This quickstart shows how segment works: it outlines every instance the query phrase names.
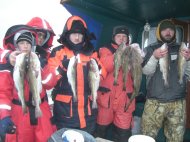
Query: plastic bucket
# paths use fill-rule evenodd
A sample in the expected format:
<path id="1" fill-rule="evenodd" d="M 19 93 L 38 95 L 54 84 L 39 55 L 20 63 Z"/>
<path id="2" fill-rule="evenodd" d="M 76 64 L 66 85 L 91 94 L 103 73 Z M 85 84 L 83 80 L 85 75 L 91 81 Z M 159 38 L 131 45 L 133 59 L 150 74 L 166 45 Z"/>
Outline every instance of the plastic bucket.
<path id="1" fill-rule="evenodd" d="M 130 137 L 128 141 L 129 142 L 156 142 L 152 137 L 144 135 L 134 135 Z"/>

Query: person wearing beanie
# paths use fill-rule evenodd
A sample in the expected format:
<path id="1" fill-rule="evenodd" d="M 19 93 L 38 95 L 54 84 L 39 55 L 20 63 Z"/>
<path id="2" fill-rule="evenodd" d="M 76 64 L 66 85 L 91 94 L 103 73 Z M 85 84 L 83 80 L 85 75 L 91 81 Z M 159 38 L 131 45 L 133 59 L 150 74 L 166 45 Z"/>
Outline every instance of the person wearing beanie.
<path id="1" fill-rule="evenodd" d="M 0 137 L 4 138 L 6 142 L 19 142 L 23 141 L 32 142 L 46 142 L 51 135 L 55 132 L 55 126 L 52 125 L 50 119 L 52 116 L 46 95 L 46 91 L 42 86 L 42 90 L 39 95 L 40 95 L 41 102 L 39 107 L 42 113 L 42 117 L 36 117 L 35 113 L 35 109 L 34 109 L 32 96 L 31 89 L 29 85 L 28 78 L 24 77 L 18 85 L 23 81 L 24 85 L 23 92 L 24 90 L 24 97 L 27 111 L 24 115 L 21 102 L 19 98 L 18 91 L 15 86 L 15 83 L 13 77 L 13 73 L 16 69 L 15 64 L 17 57 L 22 53 L 27 53 L 31 55 L 31 59 L 34 54 L 36 45 L 35 38 L 37 34 L 35 29 L 25 25 L 14 25 L 8 29 L 6 35 L 5 33 L 4 42 L 5 48 L 10 47 L 14 47 L 10 53 L 8 50 L 6 50 L 8 54 L 4 54 L 7 61 L 6 63 L 0 64 L 0 73 L 2 81 L 0 83 L 0 125 Z M 15 58 L 14 60 L 10 60 L 10 58 Z M 22 76 L 22 74 L 19 75 Z M 42 74 L 43 76 L 43 71 Z"/>
<path id="2" fill-rule="evenodd" d="M 31 32 L 26 30 L 23 30 L 19 31 L 19 32 L 15 34 L 14 38 L 14 42 L 17 44 L 15 46 L 18 51 L 27 53 L 28 55 L 31 51 L 35 50 L 34 43 L 34 41 L 35 43 L 34 38 Z"/>
<path id="3" fill-rule="evenodd" d="M 97 54 L 94 49 L 90 40 L 88 28 L 86 22 L 79 16 L 74 15 L 68 18 L 65 24 L 64 29 L 58 41 L 61 45 L 57 47 L 53 48 L 47 65 L 43 70 L 44 74 L 43 82 L 43 86 L 49 89 L 53 88 L 52 95 L 54 102 L 53 116 L 53 120 L 58 130 L 66 127 L 68 128 L 79 129 L 87 132 L 91 134 L 94 132 L 96 123 L 97 111 L 97 107 L 92 107 L 92 97 L 91 93 L 92 91 L 89 86 L 91 81 L 88 81 L 88 76 L 90 68 L 90 61 L 94 60 L 98 66 L 97 68 L 98 74 L 102 79 L 106 76 L 106 72 L 102 64 L 99 60 Z"/>
<path id="4" fill-rule="evenodd" d="M 24 32 L 23 34 L 22 32 L 16 40 L 16 42 L 17 44 L 22 41 L 26 41 L 32 46 L 34 43 L 33 44 L 34 40 L 32 34 L 33 33 L 28 32 Z"/>
<path id="5" fill-rule="evenodd" d="M 176 29 L 174 23 L 169 19 L 165 19 L 158 24 L 156 34 L 157 42 L 152 44 L 145 48 L 145 55 L 143 63 L 142 62 L 143 72 L 147 78 L 147 99 L 144 108 L 141 124 L 141 128 L 142 134 L 150 136 L 155 139 L 161 127 L 163 127 L 167 142 L 183 142 L 183 137 L 185 132 L 186 110 L 186 91 L 187 81 L 190 76 L 190 49 L 186 48 L 180 49 L 183 45 L 184 48 L 187 45 L 184 43 L 176 44 Z M 179 58 L 184 58 L 187 66 L 183 67 L 184 69 L 184 74 L 182 77 L 182 82 L 179 81 L 179 68 L 181 63 Z M 165 68 L 169 68 L 165 72 L 161 72 L 162 62 L 163 59 L 166 64 Z M 168 84 L 166 85 L 163 77 L 165 73 L 168 74 L 167 78 Z"/>
<path id="6" fill-rule="evenodd" d="M 130 97 L 133 92 L 133 82 L 130 71 L 127 76 L 126 89 L 126 91 L 123 91 L 123 75 L 122 70 L 119 71 L 118 76 L 118 85 L 116 86 L 113 85 L 114 79 L 114 64 L 113 66 L 114 60 L 114 54 L 118 48 L 123 42 L 127 45 L 129 44 L 129 33 L 128 28 L 124 25 L 114 26 L 111 41 L 109 44 L 99 48 L 99 53 L 100 61 L 105 64 L 104 65 L 108 74 L 106 78 L 105 79 L 101 81 L 100 86 L 98 93 L 98 109 L 97 126 L 95 134 L 96 137 L 100 137 L 106 139 L 106 136 L 109 132 L 109 130 L 112 123 L 114 126 L 112 134 L 113 134 L 113 141 L 118 142 L 123 142 L 128 140 L 128 139 L 131 135 L 131 131 L 133 119 L 132 114 L 135 109 L 135 101 L 133 101 L 126 112 L 124 111 L 125 105 L 130 102 L 129 101 Z"/>

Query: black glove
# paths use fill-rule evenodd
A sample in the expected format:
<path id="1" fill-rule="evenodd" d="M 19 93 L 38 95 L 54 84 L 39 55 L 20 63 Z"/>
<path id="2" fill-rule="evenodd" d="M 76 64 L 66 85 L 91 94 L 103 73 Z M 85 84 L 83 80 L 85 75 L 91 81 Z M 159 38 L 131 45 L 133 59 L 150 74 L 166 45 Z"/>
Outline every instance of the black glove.
<path id="1" fill-rule="evenodd" d="M 64 69 L 67 69 L 68 68 L 68 64 L 69 64 L 69 59 L 67 59 L 67 56 L 64 56 L 63 60 L 62 60 L 62 66 L 59 66 L 58 69 L 57 69 L 60 75 L 61 74 L 62 76 L 65 76 L 66 75 L 66 71 Z M 64 69 L 63 68 L 64 68 Z"/>
<path id="2" fill-rule="evenodd" d="M 62 64 L 65 69 L 69 68 L 68 67 L 69 61 L 71 60 L 67 59 L 67 55 L 66 57 L 65 55 L 62 61 Z"/>
<path id="3" fill-rule="evenodd" d="M 16 129 L 16 127 L 12 121 L 9 115 L 8 117 L 6 117 L 1 120 L 0 121 L 0 136 L 4 137 L 6 133 L 10 134 L 14 134 Z"/>

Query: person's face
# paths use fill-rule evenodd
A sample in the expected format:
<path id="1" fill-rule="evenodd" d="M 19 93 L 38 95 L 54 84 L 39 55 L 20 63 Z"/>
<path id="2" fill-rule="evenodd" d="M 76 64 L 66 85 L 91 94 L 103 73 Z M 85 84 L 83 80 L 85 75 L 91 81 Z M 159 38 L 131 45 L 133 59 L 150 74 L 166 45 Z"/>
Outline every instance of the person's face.
<path id="1" fill-rule="evenodd" d="M 174 30 L 170 28 L 167 28 L 161 31 L 161 37 L 166 41 L 171 41 L 173 39 L 175 32 Z"/>
<path id="2" fill-rule="evenodd" d="M 32 45 L 27 41 L 21 41 L 17 43 L 19 50 L 24 53 L 28 53 L 26 54 L 30 53 L 31 49 L 32 49 Z"/>
<path id="3" fill-rule="evenodd" d="M 77 44 L 81 43 L 83 40 L 83 34 L 79 33 L 71 33 L 69 37 L 69 39 L 70 39 L 72 43 Z"/>
<path id="4" fill-rule="evenodd" d="M 114 40 L 117 45 L 119 45 L 123 42 L 125 42 L 126 43 L 128 39 L 126 34 L 125 34 L 119 33 L 121 34 L 117 34 L 114 36 Z"/>
<path id="5" fill-rule="evenodd" d="M 43 32 L 37 32 L 38 36 L 38 41 L 37 45 L 41 46 L 43 44 L 46 37 L 46 34 Z"/>

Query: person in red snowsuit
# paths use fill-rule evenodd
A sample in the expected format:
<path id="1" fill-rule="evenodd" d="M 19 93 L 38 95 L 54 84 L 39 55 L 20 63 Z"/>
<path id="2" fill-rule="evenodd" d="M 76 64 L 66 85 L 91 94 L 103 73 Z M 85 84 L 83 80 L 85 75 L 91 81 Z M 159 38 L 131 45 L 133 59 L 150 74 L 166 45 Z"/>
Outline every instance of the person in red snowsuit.
<path id="1" fill-rule="evenodd" d="M 50 120 L 52 116 L 48 102 L 46 92 L 47 91 L 43 88 L 40 95 L 41 99 L 40 109 L 42 110 L 42 116 L 36 119 L 33 111 L 31 103 L 31 96 L 30 89 L 26 81 L 25 84 L 25 97 L 27 108 L 29 113 L 23 115 L 21 104 L 18 98 L 17 90 L 15 89 L 14 84 L 12 77 L 12 73 L 14 66 L 16 55 L 20 54 L 20 51 L 15 51 L 17 48 L 16 40 L 19 34 L 25 33 L 25 30 L 32 32 L 32 47 L 33 51 L 36 51 L 39 57 L 41 64 L 42 69 L 43 67 L 47 63 L 46 59 L 48 54 L 46 50 L 42 50 L 46 52 L 39 52 L 39 50 L 34 50 L 38 48 L 44 48 L 38 44 L 37 45 L 34 43 L 38 43 L 38 31 L 35 30 L 31 24 L 30 26 L 24 25 L 16 25 L 9 28 L 5 36 L 4 41 L 4 48 L 9 50 L 4 50 L 1 54 L 1 61 L 0 67 L 1 71 L 0 73 L 3 80 L 0 84 L 0 117 L 1 121 L 0 124 L 0 128 L 2 125 L 3 130 L 2 134 L 5 135 L 5 133 L 15 133 L 13 134 L 6 134 L 6 141 L 9 142 L 26 142 L 24 141 L 31 142 L 46 142 L 51 135 L 55 131 L 55 127 L 52 125 Z M 46 49 L 50 48 L 54 34 L 53 30 L 49 31 L 48 29 L 44 30 L 45 31 L 50 32 L 49 38 L 45 42 L 50 44 L 46 44 Z M 45 34 L 44 39 L 47 38 Z M 35 21 L 32 22 L 35 23 Z"/>
<path id="2" fill-rule="evenodd" d="M 106 72 L 104 68 L 98 58 L 96 52 L 94 52 L 94 48 L 90 42 L 91 38 L 90 34 L 88 30 L 85 21 L 81 17 L 77 16 L 71 16 L 67 21 L 64 29 L 58 41 L 63 45 L 53 48 L 47 65 L 44 70 L 46 73 L 46 77 L 44 77 L 43 84 L 49 89 L 53 87 L 52 95 L 54 99 L 54 106 L 53 113 L 54 121 L 58 129 L 65 128 L 71 128 L 80 129 L 92 134 L 94 132 L 95 128 L 97 112 L 97 108 L 92 108 L 92 97 L 88 79 L 89 66 L 89 62 L 92 58 L 96 61 L 99 67 L 99 73 L 103 79 L 106 75 Z M 74 101 L 73 92 L 70 85 L 68 81 L 69 81 L 68 76 L 67 78 L 68 65 L 72 57 L 77 57 L 77 61 L 75 69 L 76 71 L 76 87 L 77 101 Z"/>
<path id="3" fill-rule="evenodd" d="M 122 42 L 128 43 L 129 37 L 128 38 L 129 35 L 128 30 L 126 26 L 118 26 L 113 29 L 113 35 L 111 44 L 105 46 L 100 48 L 99 51 L 100 61 L 102 62 L 106 69 L 107 73 L 108 73 L 106 78 L 105 79 L 101 81 L 100 87 L 98 95 L 98 109 L 97 126 L 96 135 L 99 137 L 105 138 L 109 128 L 110 124 L 114 123 L 113 124 L 114 126 L 113 133 L 114 141 L 117 142 L 125 142 L 131 135 L 131 130 L 133 119 L 132 114 L 135 109 L 135 101 L 133 101 L 125 113 L 125 105 L 129 102 L 131 95 L 133 91 L 133 83 L 130 71 L 128 74 L 126 85 L 126 91 L 123 91 L 123 82 L 122 71 L 120 68 L 117 82 L 118 80 L 118 85 L 116 86 L 113 85 L 114 79 L 114 54 L 117 49 Z"/>

